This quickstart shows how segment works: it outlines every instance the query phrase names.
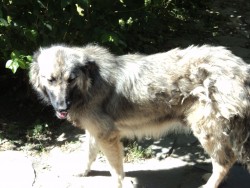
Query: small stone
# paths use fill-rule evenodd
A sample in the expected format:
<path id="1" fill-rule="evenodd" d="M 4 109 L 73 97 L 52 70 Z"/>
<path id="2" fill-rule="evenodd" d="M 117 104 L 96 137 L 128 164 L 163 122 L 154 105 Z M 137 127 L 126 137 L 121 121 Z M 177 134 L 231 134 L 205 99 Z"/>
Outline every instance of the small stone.
<path id="1" fill-rule="evenodd" d="M 66 140 L 65 135 L 65 133 L 62 133 L 57 139 L 57 141 L 61 142 Z"/>

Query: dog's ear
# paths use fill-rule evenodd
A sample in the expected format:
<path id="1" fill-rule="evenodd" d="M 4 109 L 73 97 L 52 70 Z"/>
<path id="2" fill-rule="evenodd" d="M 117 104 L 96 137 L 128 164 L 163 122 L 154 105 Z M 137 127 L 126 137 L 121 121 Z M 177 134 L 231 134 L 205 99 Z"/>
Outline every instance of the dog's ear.
<path id="1" fill-rule="evenodd" d="M 82 68 L 82 70 L 86 76 L 90 78 L 93 85 L 93 83 L 94 83 L 96 79 L 99 74 L 99 69 L 95 61 L 89 60 L 88 60 Z"/>
<path id="2" fill-rule="evenodd" d="M 41 54 L 41 50 L 38 50 L 38 51 L 34 53 L 33 58 L 33 62 L 31 64 L 29 71 L 29 80 L 33 88 L 38 94 L 43 101 L 48 102 L 48 100 L 49 100 L 45 90 L 41 83 L 39 71 L 40 68 L 39 67 L 38 61 L 37 61 L 40 54 Z"/>
<path id="3" fill-rule="evenodd" d="M 39 76 L 39 66 L 37 62 L 38 56 L 39 56 L 41 52 L 40 50 L 36 52 L 35 52 L 33 56 L 33 62 L 31 64 L 29 71 L 29 77 L 31 85 L 35 88 L 39 86 L 39 81 L 40 83 Z"/>
<path id="4" fill-rule="evenodd" d="M 91 74 L 98 70 L 98 69 L 97 65 L 95 61 L 89 61 L 91 60 L 87 61 L 86 65 L 85 66 L 85 70 L 90 74 Z"/>

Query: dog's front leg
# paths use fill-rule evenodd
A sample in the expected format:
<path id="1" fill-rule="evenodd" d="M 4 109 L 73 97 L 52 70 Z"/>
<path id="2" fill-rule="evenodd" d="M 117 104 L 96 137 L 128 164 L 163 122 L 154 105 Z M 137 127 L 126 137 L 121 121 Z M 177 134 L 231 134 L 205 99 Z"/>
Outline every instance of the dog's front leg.
<path id="1" fill-rule="evenodd" d="M 82 172 L 81 176 L 85 176 L 89 173 L 91 165 L 95 160 L 98 152 L 99 150 L 99 149 L 96 142 L 94 137 L 90 135 L 88 131 L 86 129 L 86 136 L 85 155 L 84 159 L 83 174 Z"/>
<path id="2" fill-rule="evenodd" d="M 113 187 L 121 188 L 122 186 L 123 181 L 124 177 L 123 164 L 123 146 L 120 140 L 120 137 L 118 131 L 113 131 L 107 136 L 98 139 L 98 144 L 102 152 L 103 152 L 107 159 L 111 167 L 110 172 L 114 180 L 115 186 Z"/>

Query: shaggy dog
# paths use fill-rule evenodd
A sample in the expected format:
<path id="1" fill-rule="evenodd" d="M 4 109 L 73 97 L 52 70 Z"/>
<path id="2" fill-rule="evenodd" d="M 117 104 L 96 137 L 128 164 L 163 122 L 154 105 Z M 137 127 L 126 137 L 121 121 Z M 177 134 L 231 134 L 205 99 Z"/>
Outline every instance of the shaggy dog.
<path id="1" fill-rule="evenodd" d="M 120 56 L 113 55 L 106 49 L 97 45 L 89 45 L 82 47 L 70 47 L 62 45 L 56 45 L 51 47 L 41 49 L 36 52 L 30 71 L 30 80 L 33 87 L 45 102 L 52 105 L 58 118 L 67 119 L 76 126 L 86 130 L 88 134 L 88 149 L 84 171 L 85 176 L 89 171 L 91 164 L 95 159 L 99 149 L 104 153 L 111 167 L 111 175 L 115 180 L 115 187 L 122 187 L 122 181 L 124 177 L 123 164 L 123 148 L 120 141 L 122 137 L 141 137 L 146 136 L 159 137 L 170 131 L 181 130 L 191 130 L 198 139 L 205 150 L 210 156 L 212 160 L 213 172 L 210 178 L 204 187 L 209 188 L 217 188 L 233 164 L 238 161 L 250 167 L 250 121 L 250 67 L 241 59 L 223 47 L 216 47 L 205 45 L 199 47 L 191 46 L 185 49 L 177 48 L 167 52 L 150 55 L 135 54 Z"/>

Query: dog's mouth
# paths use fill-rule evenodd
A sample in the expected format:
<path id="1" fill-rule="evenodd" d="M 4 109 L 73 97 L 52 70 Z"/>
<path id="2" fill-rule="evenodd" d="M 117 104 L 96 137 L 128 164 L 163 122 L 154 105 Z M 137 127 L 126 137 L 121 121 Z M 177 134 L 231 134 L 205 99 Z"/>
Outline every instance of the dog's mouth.
<path id="1" fill-rule="evenodd" d="M 66 119 L 68 115 L 68 112 L 66 111 L 56 111 L 56 116 L 60 119 Z"/>

